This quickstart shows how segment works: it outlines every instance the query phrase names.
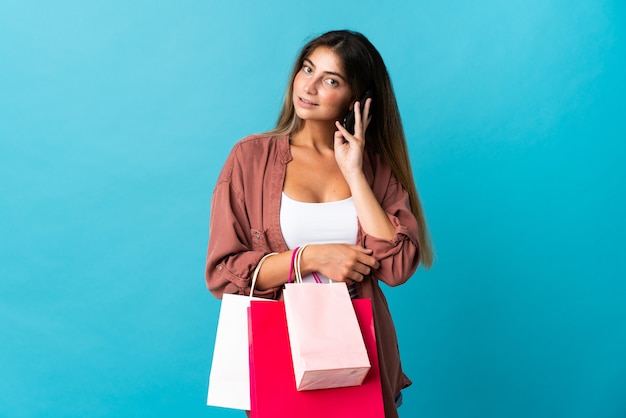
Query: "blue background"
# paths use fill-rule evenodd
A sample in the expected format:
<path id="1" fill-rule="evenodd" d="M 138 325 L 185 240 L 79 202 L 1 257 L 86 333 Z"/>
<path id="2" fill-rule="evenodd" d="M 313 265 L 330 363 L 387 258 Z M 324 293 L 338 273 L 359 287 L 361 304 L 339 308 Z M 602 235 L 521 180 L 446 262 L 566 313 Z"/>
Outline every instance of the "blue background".
<path id="1" fill-rule="evenodd" d="M 241 417 L 243 413 L 204 406 L 219 303 L 205 289 L 203 276 L 211 193 L 219 170 L 234 142 L 246 135 L 273 127 L 295 53 L 311 37 L 336 27 L 363 31 L 380 50 L 392 75 L 406 130 L 416 177 L 439 257 L 431 271 L 420 270 L 404 287 L 386 290 L 397 323 L 404 365 L 414 384 L 406 391 L 402 417 L 626 417 L 626 322 L 625 215 L 626 4 L 619 0 L 405 1 L 231 2 L 204 1 L 1 1 L 0 17 L 0 417 Z"/>

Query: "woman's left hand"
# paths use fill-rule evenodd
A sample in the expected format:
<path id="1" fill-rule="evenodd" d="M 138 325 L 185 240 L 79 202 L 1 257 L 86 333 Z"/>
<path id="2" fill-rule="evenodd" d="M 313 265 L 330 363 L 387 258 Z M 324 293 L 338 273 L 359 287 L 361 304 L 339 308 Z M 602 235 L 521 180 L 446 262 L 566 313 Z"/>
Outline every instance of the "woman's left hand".
<path id="1" fill-rule="evenodd" d="M 361 109 L 361 105 L 358 101 L 354 103 L 355 111 L 355 119 L 354 134 L 351 134 L 348 130 L 343 127 L 339 121 L 335 122 L 337 129 L 334 136 L 334 145 L 335 157 L 339 167 L 345 178 L 348 183 L 354 176 L 362 174 L 362 164 L 365 141 L 365 133 L 371 120 L 370 110 L 371 98 L 367 98 L 362 114 Z"/>

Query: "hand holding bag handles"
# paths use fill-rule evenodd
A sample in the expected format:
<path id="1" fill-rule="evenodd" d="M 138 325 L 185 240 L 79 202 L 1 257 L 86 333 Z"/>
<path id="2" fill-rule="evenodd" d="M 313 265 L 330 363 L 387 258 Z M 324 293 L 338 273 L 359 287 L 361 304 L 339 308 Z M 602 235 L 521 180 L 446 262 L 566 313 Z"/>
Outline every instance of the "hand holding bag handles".
<path id="1" fill-rule="evenodd" d="M 300 266 L 302 253 L 304 249 L 309 245 L 305 244 L 293 250 L 291 259 L 290 270 L 289 276 L 288 283 L 292 283 L 293 278 L 295 273 L 295 283 L 303 283 Z M 322 282 L 317 273 L 313 272 L 312 274 L 314 278 L 316 283 L 322 283 Z"/>

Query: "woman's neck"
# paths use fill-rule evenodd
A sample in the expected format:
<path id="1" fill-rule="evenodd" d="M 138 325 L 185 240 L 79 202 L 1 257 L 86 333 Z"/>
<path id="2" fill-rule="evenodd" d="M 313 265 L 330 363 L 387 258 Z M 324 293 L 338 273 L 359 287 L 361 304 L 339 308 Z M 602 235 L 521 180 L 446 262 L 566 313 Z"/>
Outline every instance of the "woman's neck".
<path id="1" fill-rule="evenodd" d="M 304 124 L 301 130 L 292 135 L 292 142 L 294 145 L 314 147 L 318 149 L 327 148 L 333 149 L 334 135 L 336 128 L 334 125 L 327 122 L 304 121 Z"/>

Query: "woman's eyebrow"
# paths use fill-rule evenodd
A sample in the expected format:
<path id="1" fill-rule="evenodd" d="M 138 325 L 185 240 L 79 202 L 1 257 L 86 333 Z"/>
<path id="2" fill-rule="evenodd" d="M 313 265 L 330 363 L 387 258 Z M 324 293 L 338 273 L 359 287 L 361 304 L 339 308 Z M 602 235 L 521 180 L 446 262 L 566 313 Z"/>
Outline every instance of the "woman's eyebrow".
<path id="1" fill-rule="evenodd" d="M 325 71 L 326 74 L 333 75 L 340 78 L 345 81 L 345 79 L 343 75 L 339 73 L 330 71 Z M 306 57 L 303 61 L 309 64 L 311 67 L 316 68 L 315 64 L 309 59 L 307 58 Z"/>

